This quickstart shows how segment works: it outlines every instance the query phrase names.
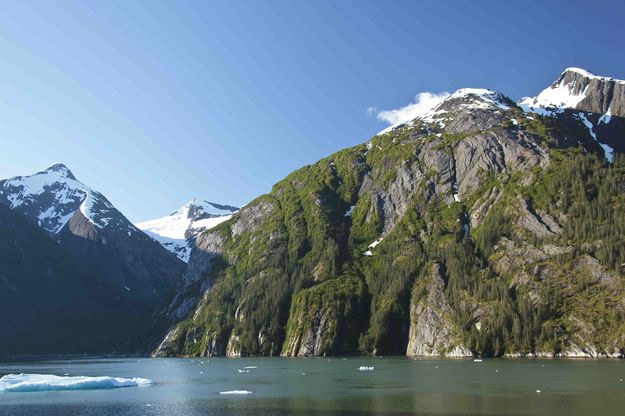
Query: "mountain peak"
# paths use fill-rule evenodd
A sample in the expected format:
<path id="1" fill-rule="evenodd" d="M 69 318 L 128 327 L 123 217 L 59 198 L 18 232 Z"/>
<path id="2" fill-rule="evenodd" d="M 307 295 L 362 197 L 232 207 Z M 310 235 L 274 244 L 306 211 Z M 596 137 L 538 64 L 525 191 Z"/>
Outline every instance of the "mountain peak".
<path id="1" fill-rule="evenodd" d="M 196 197 L 191 200 L 172 213 L 162 218 L 140 222 L 135 225 L 160 243 L 167 249 L 178 256 L 182 260 L 187 262 L 193 246 L 193 240 L 200 232 L 213 227 L 230 218 L 239 209 L 232 206 L 209 202 Z"/>
<path id="2" fill-rule="evenodd" d="M 625 115 L 625 81 L 609 77 L 600 76 L 581 68 L 571 67 L 565 69 L 553 83 L 534 97 L 525 97 L 518 103 L 527 110 L 547 114 L 560 113 L 566 109 L 585 111 L 594 113 L 621 116 Z M 546 113 L 543 109 L 549 109 Z"/>
<path id="3" fill-rule="evenodd" d="M 439 110 L 449 106 L 454 106 L 466 109 L 476 109 L 497 108 L 507 110 L 510 108 L 510 100 L 504 95 L 498 92 L 489 89 L 481 88 L 461 88 L 454 92 L 435 108 L 435 110 Z"/>
<path id="4" fill-rule="evenodd" d="M 589 71 L 582 68 L 574 67 L 567 67 L 562 73 L 562 74 L 569 73 L 577 73 L 587 77 L 594 77 L 597 76 L 593 73 Z"/>
<path id="5" fill-rule="evenodd" d="M 64 178 L 71 179 L 75 180 L 76 178 L 68 167 L 62 163 L 57 163 L 50 166 L 40 173 L 52 173 L 52 172 L 57 174 Z"/>
<path id="6" fill-rule="evenodd" d="M 560 78 L 555 82 L 557 83 L 562 81 L 567 75 L 572 76 L 577 76 L 577 77 L 581 76 L 585 78 L 598 80 L 603 81 L 608 81 L 625 84 L 625 80 L 622 80 L 610 77 L 602 76 L 597 75 L 587 70 L 581 68 L 575 67 L 570 67 L 565 69 L 562 73 Z"/>

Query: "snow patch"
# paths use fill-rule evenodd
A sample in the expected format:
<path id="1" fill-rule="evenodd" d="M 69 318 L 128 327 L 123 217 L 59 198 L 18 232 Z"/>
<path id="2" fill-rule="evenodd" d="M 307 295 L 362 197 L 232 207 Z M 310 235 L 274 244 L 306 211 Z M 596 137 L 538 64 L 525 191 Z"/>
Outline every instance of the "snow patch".
<path id="1" fill-rule="evenodd" d="M 368 247 L 370 248 L 374 248 L 379 244 L 382 242 L 383 238 L 383 237 L 380 238 L 371 243 Z"/>
<path id="2" fill-rule="evenodd" d="M 467 98 L 471 101 L 460 106 L 461 108 L 478 109 L 498 108 L 502 110 L 508 110 L 511 108 L 505 102 L 505 97 L 501 94 L 492 90 L 480 88 L 463 88 L 458 90 L 448 97 L 445 101 L 461 98 L 465 99 Z"/>
<path id="3" fill-rule="evenodd" d="M 153 383 L 151 380 L 143 378 L 134 378 L 130 379 L 115 377 L 101 376 L 97 377 L 77 376 L 61 376 L 41 374 L 9 374 L 0 378 L 0 392 L 24 392 L 47 391 L 76 390 L 107 389 L 125 387 L 145 386 Z"/>
<path id="4" fill-rule="evenodd" d="M 587 118 L 585 114 L 579 112 L 578 117 L 582 122 L 588 129 L 590 134 L 595 141 L 599 141 L 597 137 L 593 130 L 594 126 Z M 603 150 L 606 158 L 610 164 L 613 160 L 613 154 L 614 150 L 611 146 L 599 142 L 599 143 Z"/>
<path id="5" fill-rule="evenodd" d="M 614 149 L 610 146 L 609 145 L 600 143 L 600 146 L 603 148 L 605 156 L 608 162 L 612 163 L 613 161 L 613 159 Z"/>
<path id="6" fill-rule="evenodd" d="M 353 205 L 345 212 L 344 217 L 351 217 L 355 208 L 355 205 Z"/>
<path id="7" fill-rule="evenodd" d="M 601 124 L 606 124 L 610 123 L 612 117 L 611 110 L 611 106 L 610 106 L 605 114 L 604 114 L 599 118 L 598 123 Z"/>

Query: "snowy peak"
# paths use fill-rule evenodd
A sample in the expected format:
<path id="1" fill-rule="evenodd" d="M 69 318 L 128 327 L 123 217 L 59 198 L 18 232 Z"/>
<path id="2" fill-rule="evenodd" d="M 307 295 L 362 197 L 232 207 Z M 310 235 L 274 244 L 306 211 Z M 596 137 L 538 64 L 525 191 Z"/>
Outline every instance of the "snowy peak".
<path id="1" fill-rule="evenodd" d="M 489 89 L 473 88 L 462 88 L 453 93 L 434 108 L 434 111 L 458 109 L 493 109 L 510 110 L 510 99 L 498 92 Z"/>
<path id="2" fill-rule="evenodd" d="M 195 198 L 165 217 L 137 223 L 137 227 L 145 232 L 167 249 L 178 256 L 182 260 L 187 262 L 191 253 L 195 237 L 203 231 L 211 228 L 231 218 L 232 214 L 238 211 L 238 208 L 228 205 L 219 204 Z"/>
<path id="3" fill-rule="evenodd" d="M 555 82 L 541 92 L 535 97 L 525 97 L 518 103 L 526 110 L 547 114 L 560 113 L 566 109 L 571 109 L 585 111 L 597 114 L 607 114 L 625 117 L 625 81 L 603 76 L 599 76 L 580 68 L 571 67 L 562 72 Z M 545 108 L 547 111 L 540 110 Z"/>
<path id="4" fill-rule="evenodd" d="M 570 67 L 565 69 L 561 75 L 563 77 L 567 75 L 576 76 L 580 76 L 584 78 L 590 79 L 594 79 L 602 81 L 607 81 L 619 83 L 624 84 L 625 80 L 621 80 L 617 79 L 611 77 L 599 76 L 591 72 L 581 68 L 574 67 Z"/>
<path id="5" fill-rule="evenodd" d="M 217 217 L 231 214 L 239 210 L 237 208 L 232 206 L 219 204 L 194 198 L 174 213 L 171 215 L 178 213 L 186 213 L 188 219 L 195 220 L 212 217 Z"/>
<path id="6" fill-rule="evenodd" d="M 74 180 L 76 179 L 73 174 L 67 166 L 61 163 L 57 163 L 49 167 L 43 171 L 38 173 L 39 174 L 49 173 L 50 174 L 55 174 L 62 178 L 72 179 Z"/>
<path id="7" fill-rule="evenodd" d="M 581 145 L 591 151 L 593 147 L 601 148 L 607 160 L 611 162 L 614 152 L 621 152 L 625 151 L 625 92 L 625 81 L 609 77 L 599 76 L 580 68 L 571 67 L 562 72 L 554 82 L 535 97 L 527 97 L 520 100 L 519 105 L 527 112 L 532 112 L 549 117 L 556 118 L 570 129 L 576 130 Z M 585 143 L 584 137 L 589 138 L 592 144 Z"/>
<path id="8" fill-rule="evenodd" d="M 492 90 L 481 88 L 462 88 L 447 96 L 429 109 L 425 109 L 412 120 L 395 124 L 390 126 L 378 133 L 378 136 L 402 127 L 423 126 L 427 134 L 445 132 L 454 133 L 474 128 L 480 123 L 487 125 L 486 128 L 499 122 L 506 117 L 504 113 L 516 106 L 514 102 L 503 94 Z"/>
<path id="9" fill-rule="evenodd" d="M 19 176 L 0 181 L 0 202 L 19 212 L 29 218 L 43 229 L 52 234 L 58 234 L 78 211 L 95 226 L 100 229 L 116 223 L 117 226 L 126 227 L 131 224 L 124 224 L 124 218 L 101 193 L 95 191 L 76 179 L 70 170 L 64 164 L 55 164 L 44 170 L 29 176 Z"/>

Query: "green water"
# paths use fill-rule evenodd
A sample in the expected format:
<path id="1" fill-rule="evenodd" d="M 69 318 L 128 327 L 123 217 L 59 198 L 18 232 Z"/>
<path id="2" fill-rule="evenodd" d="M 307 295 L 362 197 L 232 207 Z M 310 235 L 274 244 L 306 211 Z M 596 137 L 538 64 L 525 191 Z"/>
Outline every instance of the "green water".
<path id="1" fill-rule="evenodd" d="M 486 360 L 480 363 L 469 360 L 415 360 L 404 358 L 319 358 L 299 359 L 269 358 L 233 359 L 212 358 L 208 359 L 90 359 L 0 363 L 0 375 L 15 373 L 63 374 L 92 376 L 143 377 L 153 380 L 153 386 L 117 389 L 45 392 L 0 393 L 0 415 L 259 415 L 568 415 L 625 415 L 625 362 L 613 360 Z M 253 392 L 247 395 L 219 395 L 219 391 L 246 390 Z M 359 366 L 374 366 L 375 371 L 358 371 Z"/>

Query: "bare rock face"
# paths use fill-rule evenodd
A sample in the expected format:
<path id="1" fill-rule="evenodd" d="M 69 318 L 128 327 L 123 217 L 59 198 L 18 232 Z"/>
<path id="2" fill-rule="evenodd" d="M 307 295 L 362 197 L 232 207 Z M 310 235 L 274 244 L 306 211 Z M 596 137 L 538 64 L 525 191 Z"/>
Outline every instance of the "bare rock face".
<path id="1" fill-rule="evenodd" d="M 470 210 L 470 228 L 476 228 L 484 220 L 490 211 L 490 210 L 499 200 L 502 195 L 502 193 L 500 189 L 494 186 L 485 196 L 479 199 L 475 202 L 473 206 Z"/>
<path id="2" fill-rule="evenodd" d="M 214 332 L 209 331 L 206 336 L 207 340 L 206 345 L 206 349 L 203 355 L 207 357 L 218 356 L 224 356 L 226 353 L 226 345 L 218 338 L 218 334 Z"/>
<path id="3" fill-rule="evenodd" d="M 388 233 L 393 227 L 397 221 L 405 212 L 421 181 L 425 176 L 419 164 L 415 162 L 405 162 L 398 169 L 395 177 L 385 189 L 373 186 L 373 182 L 370 176 L 366 176 L 363 181 L 359 194 L 371 199 L 374 212 L 378 218 L 382 226 L 382 235 Z"/>
<path id="4" fill-rule="evenodd" d="M 541 147 L 535 139 L 522 131 L 500 130 L 501 131 L 482 133 L 468 137 L 458 143 L 454 150 L 455 169 L 458 186 L 458 193 L 461 198 L 475 190 L 479 184 L 481 175 L 485 172 L 496 174 L 506 170 L 528 172 L 532 167 L 539 166 L 543 167 L 549 163 L 548 153 Z"/>
<path id="5" fill-rule="evenodd" d="M 427 278 L 425 289 L 426 293 L 423 299 L 413 299 L 411 303 L 410 329 L 406 356 L 437 356 L 460 357 L 471 357 L 472 353 L 457 339 L 456 332 L 451 316 L 451 309 L 444 292 L 445 286 L 439 264 L 432 264 L 431 273 Z"/>
<path id="6" fill-rule="evenodd" d="M 237 358 L 241 357 L 241 350 L 239 344 L 239 338 L 237 334 L 233 331 L 228 342 L 226 349 L 226 357 L 233 358 Z"/>
<path id="7" fill-rule="evenodd" d="M 519 215 L 516 222 L 516 225 L 529 231 L 540 238 L 552 237 L 561 232 L 561 228 L 552 217 L 545 213 L 542 216 L 533 210 L 526 200 L 520 197 L 518 198 L 519 204 Z"/>
<path id="8" fill-rule="evenodd" d="M 311 325 L 301 333 L 290 338 L 283 351 L 282 356 L 298 356 L 302 357 L 307 356 L 319 356 L 322 352 L 322 339 L 328 323 L 328 316 L 318 311 L 315 314 Z M 302 322 L 298 324 L 303 326 L 306 325 Z"/>
<path id="9" fill-rule="evenodd" d="M 238 220 L 232 225 L 232 234 L 234 238 L 246 232 L 251 232 L 257 228 L 262 222 L 271 212 L 273 208 L 271 203 L 268 201 L 263 199 L 241 209 Z"/>
<path id="10" fill-rule="evenodd" d="M 166 357 L 171 356 L 176 354 L 180 347 L 179 344 L 179 336 L 180 328 L 176 327 L 170 330 L 152 354 L 153 357 Z"/>
<path id="11" fill-rule="evenodd" d="M 586 71 L 582 71 L 571 68 L 562 73 L 560 77 L 554 84 L 559 85 L 570 85 L 572 95 L 584 96 L 584 98 L 575 105 L 575 109 L 600 114 L 604 114 L 610 112 L 612 116 L 625 117 L 625 82 L 606 77 L 601 77 L 590 74 Z"/>

